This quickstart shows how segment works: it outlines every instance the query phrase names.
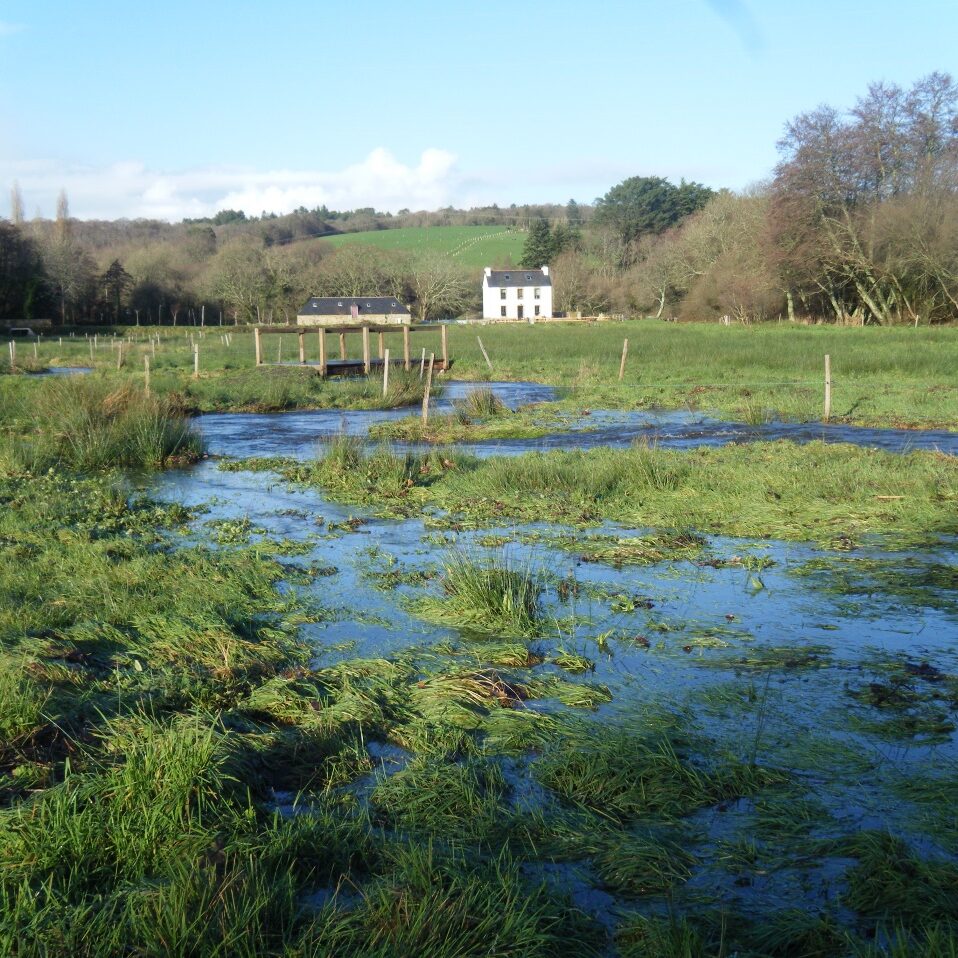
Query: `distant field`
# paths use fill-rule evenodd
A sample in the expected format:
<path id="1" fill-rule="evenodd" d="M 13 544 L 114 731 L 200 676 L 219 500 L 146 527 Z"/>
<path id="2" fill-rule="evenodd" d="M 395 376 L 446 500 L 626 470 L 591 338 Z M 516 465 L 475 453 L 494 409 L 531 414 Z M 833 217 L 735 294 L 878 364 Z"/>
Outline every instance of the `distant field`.
<path id="1" fill-rule="evenodd" d="M 345 234 L 325 238 L 321 241 L 339 246 L 351 243 L 363 243 L 390 250 L 413 251 L 434 251 L 447 254 L 463 265 L 473 267 L 515 265 L 521 256 L 526 234 L 499 226 L 457 226 L 389 229 Z"/>

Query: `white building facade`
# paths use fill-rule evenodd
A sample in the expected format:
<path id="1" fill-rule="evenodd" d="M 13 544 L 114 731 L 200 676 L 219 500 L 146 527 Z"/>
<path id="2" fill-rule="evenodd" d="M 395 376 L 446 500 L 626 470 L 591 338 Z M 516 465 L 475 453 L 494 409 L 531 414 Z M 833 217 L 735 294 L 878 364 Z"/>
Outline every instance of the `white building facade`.
<path id="1" fill-rule="evenodd" d="M 533 320 L 537 318 L 552 318 L 553 312 L 552 282 L 548 265 L 536 270 L 525 269 L 501 270 L 485 268 L 483 282 L 483 319 L 493 319 Z"/>

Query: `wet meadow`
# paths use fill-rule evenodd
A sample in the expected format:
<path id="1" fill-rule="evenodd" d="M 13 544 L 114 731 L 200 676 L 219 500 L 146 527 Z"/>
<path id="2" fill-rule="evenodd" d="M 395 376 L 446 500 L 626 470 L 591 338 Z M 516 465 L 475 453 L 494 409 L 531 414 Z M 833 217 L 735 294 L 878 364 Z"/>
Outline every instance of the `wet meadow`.
<path id="1" fill-rule="evenodd" d="M 424 425 L 419 372 L 337 382 L 292 364 L 254 368 L 249 333 L 216 328 L 41 339 L 32 362 L 0 370 L 0 952 L 19 955 L 534 956 L 930 956 L 958 954 L 958 540 L 958 338 L 954 330 L 738 329 L 635 324 L 452 329 L 453 376 L 440 382 Z M 833 422 L 821 424 L 821 358 L 834 357 Z M 267 337 L 280 362 L 296 337 Z M 629 365 L 618 380 L 622 338 L 630 338 Z"/>

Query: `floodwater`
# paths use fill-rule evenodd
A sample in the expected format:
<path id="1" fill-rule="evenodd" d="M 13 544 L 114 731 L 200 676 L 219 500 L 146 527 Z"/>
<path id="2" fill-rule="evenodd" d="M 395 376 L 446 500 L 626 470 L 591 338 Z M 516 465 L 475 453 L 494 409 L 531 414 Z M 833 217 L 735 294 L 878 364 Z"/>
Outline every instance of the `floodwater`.
<path id="1" fill-rule="evenodd" d="M 322 622 L 304 627 L 318 665 L 452 642 L 482 652 L 475 636 L 417 619 L 414 598 L 440 592 L 435 578 L 419 585 L 395 585 L 397 572 L 440 571 L 445 559 L 460 552 L 501 557 L 542 577 L 547 626 L 534 644 L 547 658 L 561 648 L 590 658 L 595 671 L 571 677 L 547 662 L 538 669 L 609 688 L 613 700 L 596 711 L 607 724 L 638 724 L 667 712 L 685 730 L 709 735 L 719 753 L 790 769 L 823 816 L 816 838 L 877 828 L 904 835 L 937 853 L 947 854 L 902 796 L 903 784 L 916 775 L 957 774 L 958 754 L 954 731 L 956 705 L 940 694 L 942 676 L 958 675 L 958 541 L 912 552 L 885 552 L 877 542 L 846 555 L 800 543 L 711 537 L 693 558 L 619 567 L 582 558 L 595 536 L 624 541 L 650 532 L 614 526 L 577 531 L 547 523 L 464 532 L 436 519 L 383 520 L 361 507 L 334 504 L 316 490 L 291 488 L 271 473 L 225 472 L 211 459 L 189 469 L 170 471 L 150 480 L 150 494 L 206 509 L 195 522 L 194 536 L 205 542 L 219 520 L 249 519 L 254 539 L 294 540 L 307 551 L 280 561 L 325 570 L 305 591 L 327 611 Z M 898 451 L 932 447 L 958 453 L 958 435 L 778 423 L 746 427 L 686 413 L 593 413 L 563 435 L 481 447 L 484 453 L 629 444 L 639 438 L 677 448 L 776 438 L 853 442 Z M 207 415 L 197 421 L 212 453 L 232 457 L 313 455 L 319 437 L 342 431 L 363 435 L 371 423 L 410 414 L 399 412 L 297 412 L 269 415 Z M 717 897 L 750 913 L 804 902 L 815 910 L 834 897 L 835 863 L 827 861 L 790 866 L 740 883 L 713 863 L 697 871 L 679 895 Z M 622 902 L 598 887 L 585 868 L 549 865 L 540 873 L 568 890 L 581 907 L 608 923 Z M 754 809 L 748 801 L 706 812 L 694 822 L 719 848 L 753 840 Z M 553 397 L 547 386 L 487 383 L 512 407 Z M 877 708 L 868 696 L 904 681 L 914 697 L 907 709 Z M 453 382 L 438 405 L 442 410 L 471 387 Z M 576 586 L 562 598 L 557 586 L 563 578 Z"/>
<path id="2" fill-rule="evenodd" d="M 936 450 L 958 455 L 958 432 L 932 430 L 878 429 L 839 424 L 771 422 L 752 425 L 725 421 L 689 411 L 598 411 L 571 418 L 560 431 L 534 438 L 492 440 L 460 445 L 463 450 L 480 456 L 520 454 L 535 450 L 610 447 L 623 448 L 639 441 L 679 449 L 781 439 L 799 443 L 819 441 L 860 445 L 889 451 Z M 334 434 L 366 435 L 373 424 L 414 416 L 416 407 L 388 410 L 311 410 L 261 414 L 231 413 L 205 414 L 195 420 L 211 454 L 241 458 L 283 456 L 308 459 L 316 454 L 317 442 Z M 435 414 L 451 411 L 453 403 L 477 387 L 491 388 L 509 408 L 553 401 L 557 392 L 551 387 L 535 383 L 513 382 L 476 383 L 453 381 L 445 384 L 442 396 L 432 407 Z"/>
<path id="3" fill-rule="evenodd" d="M 51 366 L 46 369 L 31 373 L 31 375 L 44 376 L 67 376 L 87 374 L 92 372 L 92 367 L 80 366 L 73 366 L 69 367 L 61 366 Z"/>

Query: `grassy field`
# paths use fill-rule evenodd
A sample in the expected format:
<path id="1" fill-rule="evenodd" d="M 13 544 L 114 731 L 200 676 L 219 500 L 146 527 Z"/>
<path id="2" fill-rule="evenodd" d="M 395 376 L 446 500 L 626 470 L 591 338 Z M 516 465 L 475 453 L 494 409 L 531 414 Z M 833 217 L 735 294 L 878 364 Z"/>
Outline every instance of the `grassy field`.
<path id="1" fill-rule="evenodd" d="M 561 386 L 564 411 L 643 408 L 690 409 L 740 421 L 763 422 L 776 418 L 817 422 L 823 415 L 824 355 L 832 356 L 832 421 L 879 426 L 958 429 L 958 328 L 729 327 L 671 324 L 647 320 L 623 323 L 454 326 L 448 332 L 454 379 L 532 380 Z M 30 346 L 20 345 L 21 368 L 84 364 L 117 381 L 143 382 L 143 357 L 150 355 L 154 390 L 178 395 L 186 407 L 204 410 L 398 406 L 419 399 L 419 384 L 395 376 L 394 393 L 384 401 L 373 383 L 332 381 L 326 384 L 303 370 L 269 367 L 254 370 L 252 334 L 244 329 L 175 330 L 166 327 L 159 330 L 125 330 L 132 340 L 119 356 L 115 343 L 102 336 L 94 350 L 86 340 L 46 340 L 38 346 L 36 359 Z M 297 354 L 296 336 L 281 335 L 264 338 L 265 360 L 290 362 Z M 437 329 L 413 334 L 413 355 L 441 351 Z M 193 380 L 192 337 L 200 344 L 200 378 Z M 628 337 L 629 350 L 624 379 L 618 382 L 622 343 Z M 402 354 L 399 334 L 386 336 L 386 346 L 396 355 Z M 317 347 L 314 336 L 306 335 L 307 360 L 316 361 Z M 480 337 L 494 367 L 489 371 L 478 346 Z M 349 339 L 350 356 L 358 356 L 359 337 Z M 31 376 L 1 377 L 19 380 L 18 388 L 27 388 Z M 8 356 L 0 353 L 0 374 L 8 370 Z M 150 346 L 146 339 L 158 334 L 159 346 Z"/>
<path id="2" fill-rule="evenodd" d="M 485 266 L 500 267 L 514 266 L 521 257 L 525 236 L 522 232 L 499 226 L 449 226 L 422 228 L 414 227 L 344 234 L 317 241 L 337 246 L 360 243 L 387 250 L 416 253 L 435 252 L 446 254 L 464 266 L 480 269 Z"/>

